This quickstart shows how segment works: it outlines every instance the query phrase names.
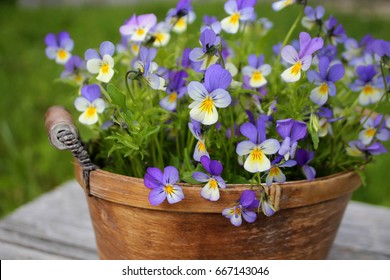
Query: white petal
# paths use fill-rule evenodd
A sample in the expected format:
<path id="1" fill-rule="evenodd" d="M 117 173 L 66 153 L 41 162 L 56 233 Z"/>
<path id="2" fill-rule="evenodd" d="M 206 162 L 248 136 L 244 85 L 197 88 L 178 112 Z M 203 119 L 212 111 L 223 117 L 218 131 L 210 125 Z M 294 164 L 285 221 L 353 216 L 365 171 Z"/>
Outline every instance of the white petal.
<path id="1" fill-rule="evenodd" d="M 321 86 L 315 88 L 311 91 L 310 98 L 311 100 L 318 105 L 321 106 L 325 104 L 328 98 L 328 92 L 324 92 L 321 90 Z"/>
<path id="2" fill-rule="evenodd" d="M 264 151 L 253 149 L 247 158 L 244 164 L 244 168 L 249 172 L 253 173 L 262 172 L 270 169 L 271 165 L 269 160 L 265 155 L 263 152 Z"/>
<path id="3" fill-rule="evenodd" d="M 130 38 L 131 41 L 136 42 L 143 42 L 146 37 L 147 33 L 147 30 L 143 29 L 137 29 L 132 35 Z"/>
<path id="4" fill-rule="evenodd" d="M 272 7 L 274 11 L 279 11 L 287 6 L 288 6 L 288 1 L 286 0 L 283 0 L 276 2 L 272 4 Z"/>
<path id="5" fill-rule="evenodd" d="M 245 76 L 251 77 L 256 69 L 254 67 L 250 66 L 245 66 L 242 70 L 242 74 Z"/>
<path id="6" fill-rule="evenodd" d="M 74 105 L 76 109 L 77 110 L 81 112 L 82 112 L 86 111 L 88 107 L 89 107 L 91 103 L 85 98 L 81 96 L 75 99 Z"/>
<path id="7" fill-rule="evenodd" d="M 181 17 L 175 24 L 172 29 L 174 32 L 179 34 L 184 32 L 185 30 L 186 32 L 187 26 L 187 17 Z"/>
<path id="8" fill-rule="evenodd" d="M 91 59 L 87 61 L 87 66 L 86 64 L 87 69 L 90 73 L 95 74 L 99 73 L 102 65 L 103 63 L 104 62 L 100 59 L 94 58 L 96 59 Z"/>
<path id="9" fill-rule="evenodd" d="M 203 101 L 208 94 L 208 92 L 204 86 L 204 85 L 199 82 L 195 81 L 193 81 L 189 83 L 187 88 L 188 94 L 193 100 L 198 101 Z"/>
<path id="10" fill-rule="evenodd" d="M 238 71 L 237 67 L 232 63 L 231 62 L 227 62 L 226 64 L 225 62 L 225 69 L 228 70 L 233 77 L 236 75 L 237 75 Z"/>
<path id="11" fill-rule="evenodd" d="M 375 134 L 367 133 L 372 130 L 369 129 L 368 129 L 361 131 L 359 134 L 358 139 L 362 141 L 361 142 L 365 145 L 367 145 L 371 143 L 372 139 L 373 139 Z"/>
<path id="12" fill-rule="evenodd" d="M 272 69 L 270 65 L 266 64 L 263 65 L 259 67 L 259 71 L 261 72 L 263 76 L 268 76 L 271 72 Z"/>
<path id="13" fill-rule="evenodd" d="M 255 144 L 250 141 L 242 141 L 237 145 L 236 152 L 239 156 L 243 156 L 248 154 L 250 153 L 252 149 L 256 147 L 256 144 Z"/>
<path id="14" fill-rule="evenodd" d="M 249 85 L 254 88 L 259 88 L 267 84 L 267 80 L 264 77 L 259 71 L 255 71 L 251 77 L 249 81 Z"/>
<path id="15" fill-rule="evenodd" d="M 55 58 L 56 63 L 61 64 L 66 64 L 67 61 L 71 58 L 71 54 L 69 52 L 62 49 L 61 51 L 57 51 L 56 56 L 56 60 Z"/>
<path id="16" fill-rule="evenodd" d="M 219 200 L 220 196 L 219 188 L 218 187 L 214 188 L 210 187 L 210 182 L 209 182 L 202 188 L 201 192 L 201 196 L 211 201 L 215 201 Z"/>
<path id="17" fill-rule="evenodd" d="M 214 104 L 217 108 L 225 108 L 231 104 L 231 97 L 229 93 L 226 90 L 222 89 L 217 89 L 210 93 L 210 94 L 213 100 Z"/>
<path id="18" fill-rule="evenodd" d="M 274 154 L 280 149 L 280 145 L 279 141 L 278 141 L 274 139 L 268 139 L 264 141 L 260 144 L 260 146 L 262 150 L 265 154 Z"/>
<path id="19" fill-rule="evenodd" d="M 103 99 L 99 98 L 95 99 L 92 103 L 92 106 L 96 108 L 97 112 L 97 113 L 101 113 L 105 110 L 106 106 L 106 105 Z"/>
<path id="20" fill-rule="evenodd" d="M 301 71 L 296 71 L 295 65 L 292 66 L 284 71 L 281 75 L 282 79 L 286 82 L 294 82 L 298 81 L 301 77 Z"/>
<path id="21" fill-rule="evenodd" d="M 233 34 L 237 33 L 237 32 L 239 28 L 239 20 L 237 20 L 233 17 L 237 17 L 234 15 L 224 18 L 221 22 L 221 25 L 223 30 L 228 33 Z"/>
<path id="22" fill-rule="evenodd" d="M 87 111 L 83 113 L 82 113 L 79 118 L 79 121 L 84 124 L 89 125 L 95 124 L 98 120 L 98 114 L 96 113 L 92 115 L 88 114 Z"/>
<path id="23" fill-rule="evenodd" d="M 96 78 L 96 79 L 105 83 L 108 83 L 110 81 L 114 74 L 114 70 L 111 68 L 109 68 L 107 73 L 103 73 L 103 71 L 99 71 L 99 75 Z"/>
<path id="24" fill-rule="evenodd" d="M 107 54 L 103 56 L 103 63 L 107 63 L 110 67 L 111 68 L 115 67 L 114 66 L 114 59 L 109 55 Z"/>

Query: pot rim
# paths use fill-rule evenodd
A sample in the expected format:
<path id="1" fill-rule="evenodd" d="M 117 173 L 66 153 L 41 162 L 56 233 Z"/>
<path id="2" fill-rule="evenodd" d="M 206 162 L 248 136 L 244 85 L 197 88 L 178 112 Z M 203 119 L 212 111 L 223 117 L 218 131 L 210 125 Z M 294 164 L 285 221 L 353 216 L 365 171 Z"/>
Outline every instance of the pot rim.
<path id="1" fill-rule="evenodd" d="M 166 201 L 157 206 L 153 206 L 149 203 L 148 196 L 150 190 L 144 186 L 142 178 L 131 177 L 98 169 L 90 173 L 90 188 L 88 194 L 83 177 L 82 167 L 75 161 L 75 171 L 76 179 L 88 195 L 123 205 L 153 210 L 180 212 L 213 213 L 221 213 L 223 209 L 236 205 L 240 197 L 242 191 L 250 188 L 251 184 L 227 184 L 226 189 L 220 189 L 221 196 L 218 201 L 212 202 L 205 199 L 200 196 L 200 192 L 203 185 L 193 185 L 186 183 L 179 183 L 178 185 L 182 186 L 185 197 L 180 203 L 170 204 Z M 361 185 L 361 180 L 359 175 L 354 171 L 345 171 L 331 175 L 315 179 L 310 181 L 306 180 L 292 181 L 281 184 L 273 184 L 270 188 L 270 200 L 276 204 L 276 208 L 283 209 L 295 208 L 318 203 L 337 198 L 341 196 L 350 194 Z"/>

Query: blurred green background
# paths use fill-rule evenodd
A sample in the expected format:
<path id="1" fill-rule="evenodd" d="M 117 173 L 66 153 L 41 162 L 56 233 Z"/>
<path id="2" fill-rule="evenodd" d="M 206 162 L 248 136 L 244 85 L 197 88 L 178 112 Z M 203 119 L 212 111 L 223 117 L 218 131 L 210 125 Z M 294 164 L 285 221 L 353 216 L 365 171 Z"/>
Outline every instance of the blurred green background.
<path id="1" fill-rule="evenodd" d="M 46 58 L 44 40 L 45 35 L 50 32 L 69 31 L 76 44 L 73 53 L 82 56 L 87 48 L 96 47 L 104 40 L 117 42 L 121 39 L 117 28 L 134 13 L 154 12 L 161 21 L 165 16 L 168 9 L 173 6 L 171 1 L 147 1 L 141 5 L 111 6 L 89 6 L 67 7 L 52 6 L 28 8 L 21 8 L 11 0 L 1 0 L 0 8 L 0 134 L 0 218 L 17 207 L 73 177 L 73 167 L 71 153 L 57 151 L 49 145 L 44 127 L 44 113 L 51 105 L 62 105 L 68 108 L 73 108 L 72 88 L 53 81 L 62 73 L 62 68 Z M 348 35 L 359 40 L 368 32 L 375 37 L 390 40 L 389 26 L 390 22 L 388 15 L 374 15 L 365 9 L 355 10 L 332 13 L 343 23 Z M 390 174 L 387 170 L 390 165 L 390 155 L 376 157 L 376 162 L 366 169 L 367 179 L 367 186 L 359 189 L 354 195 L 354 199 L 380 205 L 390 206 Z M 269 2 L 258 6 L 258 16 L 266 17 L 273 21 L 280 34 L 285 34 L 294 20 L 294 16 L 298 11 L 298 7 L 290 7 L 288 11 L 272 12 Z M 224 14 L 222 0 L 209 3 L 193 1 L 198 16 L 206 13 L 217 15 L 220 19 Z M 270 46 L 283 38 L 269 38 Z M 196 25 L 200 23 L 201 16 L 198 17 Z M 386 147 L 390 148 L 389 142 Z"/>

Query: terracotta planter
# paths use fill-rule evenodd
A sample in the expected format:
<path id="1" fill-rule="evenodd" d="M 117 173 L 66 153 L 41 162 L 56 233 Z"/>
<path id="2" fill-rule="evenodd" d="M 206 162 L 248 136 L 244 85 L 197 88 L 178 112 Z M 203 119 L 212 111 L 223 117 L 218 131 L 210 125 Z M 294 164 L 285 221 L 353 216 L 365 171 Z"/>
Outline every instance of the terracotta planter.
<path id="1" fill-rule="evenodd" d="M 90 173 L 90 194 L 87 198 L 96 237 L 99 256 L 103 259 L 322 259 L 326 258 L 334 239 L 345 209 L 352 193 L 361 183 L 358 175 L 353 172 L 347 172 L 311 181 L 303 181 L 291 182 L 280 185 L 273 185 L 274 199 L 279 198 L 280 211 L 271 217 L 266 217 L 261 214 L 254 224 L 243 223 L 241 227 L 234 227 L 221 213 L 224 208 L 229 207 L 239 198 L 242 190 L 249 187 L 244 185 L 231 185 L 221 192 L 221 199 L 217 202 L 210 202 L 200 197 L 200 186 L 183 185 L 185 199 L 178 204 L 170 205 L 166 202 L 159 206 L 151 206 L 147 198 L 149 190 L 144 186 L 142 179 L 123 176 L 99 170 Z M 76 177 L 81 186 L 85 186 L 80 166 L 76 165 Z"/>

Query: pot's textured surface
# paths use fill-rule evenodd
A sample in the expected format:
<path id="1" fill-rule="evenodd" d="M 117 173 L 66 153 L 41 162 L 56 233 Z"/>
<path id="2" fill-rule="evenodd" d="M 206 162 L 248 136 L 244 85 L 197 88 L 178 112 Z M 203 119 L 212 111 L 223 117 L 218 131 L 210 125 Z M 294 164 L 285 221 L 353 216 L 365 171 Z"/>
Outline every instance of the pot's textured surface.
<path id="1" fill-rule="evenodd" d="M 161 206 L 154 207 L 149 204 L 147 197 L 149 190 L 143 186 L 142 179 L 132 178 L 99 170 L 91 172 L 90 185 L 91 196 L 87 196 L 91 216 L 95 232 L 99 254 L 101 259 L 325 259 L 334 239 L 345 209 L 352 193 L 360 184 L 359 176 L 352 172 L 342 173 L 312 181 L 297 181 L 273 186 L 273 190 L 277 189 L 280 209 L 273 217 L 266 217 L 260 214 L 256 222 L 251 224 L 244 222 L 241 227 L 234 227 L 221 213 L 224 208 L 233 206 L 240 194 L 248 186 L 230 186 L 225 190 L 221 190 L 221 199 L 217 202 L 209 202 L 200 196 L 200 186 L 182 186 L 186 198 L 181 202 L 172 206 L 165 202 Z M 76 177 L 79 183 L 85 187 L 80 166 L 76 166 Z"/>

